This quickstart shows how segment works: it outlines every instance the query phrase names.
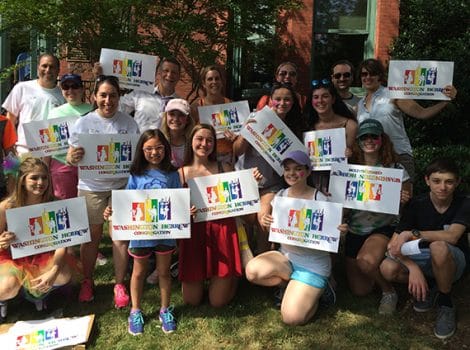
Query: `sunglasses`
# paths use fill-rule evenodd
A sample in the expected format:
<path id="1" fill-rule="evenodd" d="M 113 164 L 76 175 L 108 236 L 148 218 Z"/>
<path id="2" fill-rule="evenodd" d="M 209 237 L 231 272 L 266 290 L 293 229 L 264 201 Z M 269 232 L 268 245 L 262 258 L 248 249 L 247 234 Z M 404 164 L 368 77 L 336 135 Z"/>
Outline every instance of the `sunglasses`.
<path id="1" fill-rule="evenodd" d="M 297 76 L 297 72 L 295 71 L 280 71 L 278 74 L 283 77 L 288 76 L 292 77 L 296 77 Z"/>
<path id="2" fill-rule="evenodd" d="M 67 90 L 65 91 L 72 89 L 74 90 L 82 88 L 81 87 L 81 85 L 77 84 L 63 84 L 65 85 L 61 85 L 62 90 Z"/>
<path id="3" fill-rule="evenodd" d="M 361 77 L 365 77 L 372 76 L 370 77 L 377 76 L 379 75 L 377 73 L 373 73 L 366 71 L 362 71 L 360 74 Z"/>
<path id="4" fill-rule="evenodd" d="M 377 140 L 380 139 L 381 135 L 367 134 L 360 136 L 359 139 L 360 141 L 364 141 L 370 138 L 373 140 Z"/>
<path id="5" fill-rule="evenodd" d="M 312 80 L 311 84 L 314 90 L 320 87 L 329 87 L 331 86 L 331 82 L 329 79 L 325 78 L 321 79 L 318 79 Z"/>
<path id="6" fill-rule="evenodd" d="M 351 77 L 351 73 L 350 72 L 346 72 L 344 73 L 335 73 L 333 76 L 334 79 L 341 79 L 339 78 L 343 77 L 347 79 Z"/>

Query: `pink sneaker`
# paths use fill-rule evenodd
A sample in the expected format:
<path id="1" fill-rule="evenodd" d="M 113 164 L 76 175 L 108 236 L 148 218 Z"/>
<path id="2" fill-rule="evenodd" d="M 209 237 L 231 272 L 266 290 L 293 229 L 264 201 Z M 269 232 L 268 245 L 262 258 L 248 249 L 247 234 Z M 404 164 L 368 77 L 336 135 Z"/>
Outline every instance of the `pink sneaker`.
<path id="1" fill-rule="evenodd" d="M 94 297 L 93 292 L 93 281 L 90 279 L 84 279 L 81 284 L 81 286 L 79 294 L 79 302 L 89 302 L 93 301 Z"/>
<path id="2" fill-rule="evenodd" d="M 129 302 L 129 298 L 130 299 L 125 286 L 122 284 L 116 284 L 114 287 L 114 299 L 115 307 L 119 309 L 119 308 L 123 308 L 128 306 Z"/>

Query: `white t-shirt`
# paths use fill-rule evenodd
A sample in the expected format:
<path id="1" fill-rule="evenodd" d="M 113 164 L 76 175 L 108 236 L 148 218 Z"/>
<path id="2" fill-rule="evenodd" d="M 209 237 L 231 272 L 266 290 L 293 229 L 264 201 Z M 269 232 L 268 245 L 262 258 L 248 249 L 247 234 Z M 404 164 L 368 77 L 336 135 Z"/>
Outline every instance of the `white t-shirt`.
<path id="1" fill-rule="evenodd" d="M 134 112 L 134 119 L 142 132 L 151 129 L 159 129 L 162 121 L 162 114 L 167 103 L 170 99 L 178 97 L 175 93 L 171 96 L 163 97 L 159 94 L 157 88 L 154 94 L 146 91 L 134 90 L 120 98 L 120 109 L 121 111 L 129 114 Z"/>
<path id="2" fill-rule="evenodd" d="M 12 114 L 16 115 L 18 122 L 17 135 L 18 133 L 17 149 L 20 154 L 28 152 L 24 131 L 23 124 L 32 121 L 47 119 L 49 113 L 52 109 L 66 103 L 62 95 L 61 91 L 57 86 L 52 89 L 43 88 L 39 85 L 38 80 L 30 80 L 32 81 L 21 82 L 16 84 L 3 103 L 2 107 Z"/>
<path id="3" fill-rule="evenodd" d="M 119 111 L 111 118 L 106 118 L 102 117 L 95 111 L 93 111 L 77 120 L 77 121 L 72 128 L 70 137 L 68 141 L 71 146 L 75 147 L 79 147 L 78 138 L 78 134 L 139 134 L 139 128 L 136 122 L 128 115 Z M 78 188 L 84 190 L 101 192 L 122 188 L 126 185 L 128 177 L 120 178 L 116 176 L 116 178 L 102 179 L 79 179 Z"/>

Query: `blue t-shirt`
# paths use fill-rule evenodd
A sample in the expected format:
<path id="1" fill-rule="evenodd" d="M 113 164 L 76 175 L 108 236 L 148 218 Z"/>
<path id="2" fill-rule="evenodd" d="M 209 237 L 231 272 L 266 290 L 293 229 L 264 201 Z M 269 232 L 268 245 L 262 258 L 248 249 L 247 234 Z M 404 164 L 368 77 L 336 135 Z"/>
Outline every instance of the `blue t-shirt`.
<path id="1" fill-rule="evenodd" d="M 155 169 L 149 169 L 142 175 L 130 175 L 126 188 L 127 189 L 156 189 L 177 188 L 181 188 L 179 176 L 177 172 L 166 172 Z M 151 240 L 131 240 L 129 244 L 129 248 L 135 248 L 154 247 L 158 245 L 165 245 L 173 247 L 177 245 L 175 239 L 153 239 Z"/>

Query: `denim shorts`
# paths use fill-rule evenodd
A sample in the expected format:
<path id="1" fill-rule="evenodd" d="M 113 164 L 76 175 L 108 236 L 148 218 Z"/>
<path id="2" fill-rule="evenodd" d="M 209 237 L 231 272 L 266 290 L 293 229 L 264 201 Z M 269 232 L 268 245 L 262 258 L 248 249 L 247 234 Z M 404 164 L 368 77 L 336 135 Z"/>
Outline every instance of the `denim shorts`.
<path id="1" fill-rule="evenodd" d="M 174 252 L 176 248 L 176 240 L 172 239 L 162 239 L 160 240 L 131 240 L 129 244 L 128 253 L 131 256 L 135 258 L 146 258 L 150 257 L 153 253 L 160 254 L 170 254 Z"/>
<path id="2" fill-rule="evenodd" d="M 317 274 L 291 262 L 292 269 L 293 271 L 290 277 L 290 279 L 298 281 L 316 288 L 321 289 L 327 288 L 328 277 Z"/>

